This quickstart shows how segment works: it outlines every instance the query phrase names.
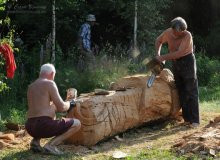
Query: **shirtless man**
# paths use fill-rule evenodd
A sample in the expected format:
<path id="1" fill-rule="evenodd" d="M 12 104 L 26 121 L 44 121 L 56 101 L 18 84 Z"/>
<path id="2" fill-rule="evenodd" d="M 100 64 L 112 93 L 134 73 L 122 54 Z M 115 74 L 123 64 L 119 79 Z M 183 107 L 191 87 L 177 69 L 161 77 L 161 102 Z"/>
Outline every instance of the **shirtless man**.
<path id="1" fill-rule="evenodd" d="M 187 29 L 187 25 L 184 19 L 179 16 L 171 21 L 171 28 L 166 29 L 156 40 L 155 44 L 156 52 L 156 56 L 157 60 L 161 61 L 171 60 L 173 63 L 173 70 L 175 82 L 178 90 L 180 100 L 180 104 L 182 108 L 183 117 L 185 124 L 189 124 L 191 127 L 195 127 L 199 126 L 200 121 L 199 120 L 199 113 L 198 90 L 198 82 L 196 72 L 196 61 L 195 57 L 193 53 L 193 41 L 191 33 Z M 169 53 L 164 55 L 160 55 L 161 48 L 164 43 L 168 44 Z"/>
<path id="2" fill-rule="evenodd" d="M 56 148 L 57 144 L 58 145 L 68 138 L 80 129 L 81 125 L 80 121 L 77 119 L 67 118 L 63 118 L 60 120 L 55 120 L 55 112 L 64 112 L 69 110 L 74 106 L 73 101 L 64 102 L 60 96 L 55 82 L 54 81 L 55 74 L 56 72 L 55 67 L 51 64 L 45 64 L 41 66 L 39 78 L 31 84 L 29 85 L 27 93 L 28 107 L 27 117 L 28 119 L 25 125 L 27 131 L 33 138 L 30 144 L 30 149 L 36 152 L 47 152 L 52 154 L 59 155 L 63 153 Z M 55 137 L 49 141 L 43 148 L 40 145 L 40 138 L 48 138 L 51 137 Z"/>

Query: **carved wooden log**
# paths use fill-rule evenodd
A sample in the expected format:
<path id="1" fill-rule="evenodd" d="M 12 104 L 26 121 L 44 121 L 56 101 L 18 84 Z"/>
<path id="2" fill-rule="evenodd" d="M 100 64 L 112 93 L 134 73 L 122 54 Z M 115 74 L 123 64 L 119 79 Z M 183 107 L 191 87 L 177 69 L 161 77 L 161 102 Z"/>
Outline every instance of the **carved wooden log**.
<path id="1" fill-rule="evenodd" d="M 95 144 L 101 140 L 105 139 L 116 134 L 127 130 L 128 129 L 142 125 L 143 123 L 168 117 L 171 115 L 175 115 L 180 110 L 177 93 L 175 87 L 172 73 L 168 69 L 164 69 L 161 73 L 155 80 L 153 86 L 147 89 L 146 82 L 149 76 L 145 75 L 141 75 L 125 77 L 121 79 L 117 82 L 112 85 L 108 95 L 94 95 L 93 93 L 85 94 L 77 98 L 78 102 L 77 107 L 68 114 L 67 117 L 74 117 L 80 120 L 82 125 L 80 131 L 75 134 L 67 140 L 68 143 L 72 143 L 78 145 L 83 145 L 90 146 Z M 125 88 L 125 91 L 115 91 L 121 89 L 119 88 Z"/>

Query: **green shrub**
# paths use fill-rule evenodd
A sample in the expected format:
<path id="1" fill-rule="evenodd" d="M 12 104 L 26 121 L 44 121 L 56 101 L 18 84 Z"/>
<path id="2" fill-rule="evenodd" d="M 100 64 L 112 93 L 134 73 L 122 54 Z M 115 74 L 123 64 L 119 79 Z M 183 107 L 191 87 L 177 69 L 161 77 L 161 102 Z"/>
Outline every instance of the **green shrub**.
<path id="1" fill-rule="evenodd" d="M 12 108 L 9 113 L 9 116 L 5 119 L 9 122 L 10 122 L 18 124 L 23 124 L 25 122 L 26 116 L 26 115 L 24 110 L 20 110 L 15 108 Z"/>
<path id="2" fill-rule="evenodd" d="M 219 56 L 220 48 L 219 50 L 220 36 L 220 20 L 219 20 L 212 26 L 212 30 L 211 28 L 209 35 L 207 37 L 206 42 L 207 48 L 206 46 L 208 53 L 208 55 L 215 56 Z"/>
<path id="3" fill-rule="evenodd" d="M 220 83 L 220 75 L 219 77 L 220 71 L 220 60 L 216 59 L 212 59 L 206 56 L 202 53 L 196 53 L 197 61 L 197 73 L 199 82 L 199 86 L 204 86 L 215 87 L 219 85 Z"/>
<path id="4" fill-rule="evenodd" d="M 93 91 L 95 88 L 99 88 L 108 89 L 109 86 L 111 82 L 115 81 L 119 78 L 124 76 L 128 74 L 129 71 L 128 68 L 129 63 L 128 62 L 124 60 L 123 62 L 113 59 L 115 58 L 107 57 L 109 58 L 98 57 L 96 63 L 97 65 L 95 70 L 89 71 L 85 71 L 81 72 L 77 71 L 75 64 L 70 61 L 72 60 L 67 60 L 65 64 L 64 63 L 57 66 L 57 72 L 55 80 L 62 96 L 63 98 L 66 94 L 66 89 L 71 88 L 73 88 L 72 87 L 77 89 L 79 93 L 85 93 Z"/>
<path id="5" fill-rule="evenodd" d="M 2 131 L 6 130 L 5 123 L 5 121 L 1 120 L 0 121 L 0 131 Z"/>
<path id="6" fill-rule="evenodd" d="M 200 87 L 199 90 L 199 95 L 200 101 L 211 101 L 220 100 L 220 86 L 217 86 L 213 88 L 209 87 Z"/>
<path id="7" fill-rule="evenodd" d="M 27 108 L 26 107 L 26 103 L 20 103 L 16 101 L 5 101 L 0 104 L 0 110 L 2 122 L 11 122 L 19 124 L 23 124 L 25 122 L 26 116 L 26 112 Z"/>

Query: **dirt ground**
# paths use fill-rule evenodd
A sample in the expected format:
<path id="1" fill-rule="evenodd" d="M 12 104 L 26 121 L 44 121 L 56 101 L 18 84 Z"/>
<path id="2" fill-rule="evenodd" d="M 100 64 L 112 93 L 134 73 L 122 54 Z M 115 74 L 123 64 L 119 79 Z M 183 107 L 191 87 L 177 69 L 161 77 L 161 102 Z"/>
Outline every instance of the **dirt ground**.
<path id="1" fill-rule="evenodd" d="M 156 122 L 151 124 L 147 124 L 141 127 L 133 129 L 121 134 L 116 137 L 112 137 L 91 147 L 78 146 L 70 145 L 60 145 L 59 148 L 66 153 L 70 153 L 82 159 L 100 159 L 96 157 L 104 156 L 111 157 L 115 150 L 119 150 L 129 154 L 138 154 L 141 150 L 154 148 L 163 149 L 170 149 L 174 151 L 180 155 L 191 155 L 196 154 L 202 156 L 209 156 L 218 157 L 220 150 L 220 119 L 219 114 L 215 113 L 203 113 L 202 117 L 202 123 L 200 127 L 196 128 L 190 128 L 187 126 L 181 125 L 176 121 Z M 19 152 L 21 151 L 28 154 L 28 159 L 32 159 L 33 153 L 29 151 L 29 145 L 31 138 L 28 134 L 21 132 L 15 139 L 3 148 L 0 152 L 5 153 L 13 150 L 17 153 L 13 156 L 16 157 L 16 154 L 23 156 Z M 43 140 L 41 145 L 45 144 L 47 140 Z M 213 117 L 218 117 L 214 121 Z M 41 158 L 45 157 L 44 155 L 40 156 Z M 12 132 L 15 134 L 17 132 Z"/>
<path id="2" fill-rule="evenodd" d="M 182 137 L 179 141 L 179 142 L 172 146 L 179 154 L 196 154 L 205 156 L 208 155 L 214 157 L 216 157 L 218 153 L 219 155 L 220 149 L 220 116 L 209 122 L 210 123 L 203 128 L 202 127 L 199 131 L 193 132 L 194 133 Z"/>

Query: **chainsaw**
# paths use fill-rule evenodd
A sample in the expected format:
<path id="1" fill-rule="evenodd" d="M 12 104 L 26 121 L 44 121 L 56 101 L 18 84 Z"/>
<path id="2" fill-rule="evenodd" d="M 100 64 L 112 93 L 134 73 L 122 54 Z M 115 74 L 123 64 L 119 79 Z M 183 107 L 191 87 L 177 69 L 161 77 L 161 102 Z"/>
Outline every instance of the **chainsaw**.
<path id="1" fill-rule="evenodd" d="M 149 79 L 147 81 L 147 85 L 149 89 L 151 86 L 152 86 L 157 75 L 159 75 L 161 71 L 162 71 L 164 67 L 164 63 L 163 63 L 159 61 L 155 58 L 153 59 L 146 64 L 147 69 L 151 71 L 151 75 Z"/>

